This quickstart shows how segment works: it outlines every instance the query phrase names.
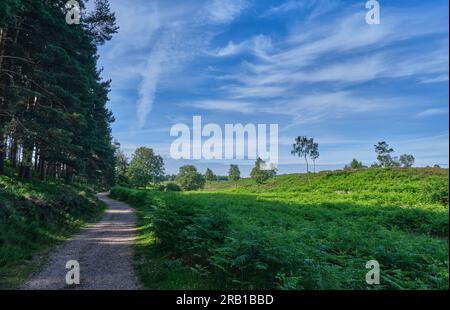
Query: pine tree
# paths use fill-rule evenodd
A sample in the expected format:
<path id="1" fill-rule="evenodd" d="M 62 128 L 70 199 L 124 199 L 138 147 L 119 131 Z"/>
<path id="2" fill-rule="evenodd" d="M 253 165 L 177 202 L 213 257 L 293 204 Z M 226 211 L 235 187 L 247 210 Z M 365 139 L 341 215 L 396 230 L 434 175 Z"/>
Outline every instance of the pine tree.
<path id="1" fill-rule="evenodd" d="M 108 0 L 96 1 L 95 11 L 83 17 L 80 25 L 67 25 L 65 18 L 65 1 L 20 0 L 3 0 L 0 5 L 0 173 L 3 173 L 3 162 L 7 153 L 13 167 L 19 166 L 19 176 L 29 179 L 34 168 L 43 180 L 48 176 L 72 182 L 76 176 L 90 182 L 107 185 L 114 183 L 114 149 L 111 144 L 111 135 L 110 124 L 114 119 L 106 107 L 110 85 L 110 81 L 102 81 L 97 66 L 97 46 L 110 39 L 117 30 L 114 14 L 110 12 Z M 83 9 L 85 1 L 79 1 Z"/>

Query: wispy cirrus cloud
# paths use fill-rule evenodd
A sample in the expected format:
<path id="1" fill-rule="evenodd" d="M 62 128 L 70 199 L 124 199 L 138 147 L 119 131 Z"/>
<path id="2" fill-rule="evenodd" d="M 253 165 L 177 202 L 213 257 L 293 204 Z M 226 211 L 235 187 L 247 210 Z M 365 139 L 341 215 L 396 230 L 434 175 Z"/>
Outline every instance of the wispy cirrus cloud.
<path id="1" fill-rule="evenodd" d="M 272 100 L 264 103 L 242 99 L 237 100 L 202 100 L 181 103 L 180 106 L 189 107 L 200 110 L 220 112 L 233 112 L 251 115 L 273 115 L 289 117 L 292 121 L 283 124 L 282 129 L 284 131 L 294 126 L 325 121 L 331 119 L 346 117 L 350 114 L 364 114 L 381 110 L 385 112 L 391 110 L 402 109 L 414 102 L 414 98 L 404 97 L 397 98 L 387 97 L 372 98 L 364 96 L 364 94 L 352 91 L 338 91 L 336 92 L 325 92 L 299 95 L 285 99 Z"/>
<path id="2" fill-rule="evenodd" d="M 393 48 L 392 46 L 401 42 L 428 35 L 445 33 L 446 29 L 441 23 L 437 24 L 432 22 L 437 18 L 435 14 L 424 14 L 424 16 L 407 16 L 396 12 L 377 27 L 368 27 L 364 20 L 364 12 L 359 12 L 342 17 L 338 23 L 325 24 L 318 27 L 311 27 L 307 32 L 303 31 L 298 34 L 293 34 L 284 41 L 278 44 L 285 45 L 280 50 L 268 55 L 270 61 L 247 63 L 244 68 L 249 69 L 246 75 L 227 75 L 243 83 L 260 85 L 275 83 L 284 83 L 288 80 L 302 82 L 320 82 L 323 77 L 325 81 L 334 80 L 338 81 L 343 80 L 358 81 L 358 76 L 363 81 L 373 78 L 390 76 L 397 77 L 432 73 L 440 76 L 448 71 L 445 65 L 448 64 L 448 50 L 443 42 L 436 45 L 438 50 L 428 53 L 414 53 L 407 56 L 402 48 Z M 413 27 L 409 32 L 397 31 L 409 24 Z M 441 19 L 445 19 L 445 14 L 438 14 Z"/>
<path id="3" fill-rule="evenodd" d="M 434 76 L 427 78 L 429 77 L 422 78 L 420 81 L 420 83 L 426 84 L 431 83 L 435 83 L 448 82 L 449 80 L 449 75 L 447 74 L 448 75 L 443 74 L 443 75 Z"/>
<path id="4" fill-rule="evenodd" d="M 149 57 L 146 69 L 141 73 L 142 81 L 139 87 L 139 96 L 137 114 L 139 128 L 143 128 L 147 118 L 152 109 L 154 103 L 158 85 L 163 77 L 162 75 L 174 74 L 184 65 L 197 55 L 203 53 L 210 39 L 214 37 L 214 32 L 204 33 L 206 26 L 213 24 L 226 24 L 232 22 L 245 9 L 247 2 L 243 0 L 238 0 L 234 2 L 227 2 L 216 0 L 203 4 L 198 11 L 194 13 L 195 19 L 190 14 L 184 14 L 174 21 L 167 21 L 161 26 L 162 30 L 153 50 Z"/>
<path id="5" fill-rule="evenodd" d="M 296 0 L 289 0 L 277 6 L 272 6 L 264 12 L 261 16 L 266 17 L 283 14 L 294 11 L 303 10 L 309 11 L 308 20 L 311 20 L 334 9 L 339 6 L 342 2 L 338 0 L 304 0 L 300 1 Z"/>
<path id="6" fill-rule="evenodd" d="M 262 35 L 258 35 L 250 39 L 243 41 L 239 43 L 234 43 L 233 41 L 229 41 L 227 45 L 223 47 L 217 48 L 215 51 L 209 52 L 207 54 L 218 57 L 223 57 L 236 55 L 244 53 L 251 53 L 258 57 L 262 59 L 269 59 L 268 53 L 272 48 L 272 42 L 270 37 Z"/>
<path id="7" fill-rule="evenodd" d="M 343 109 L 347 116 L 357 113 L 390 109 L 401 106 L 419 104 L 420 100 L 407 95 L 390 97 L 386 95 L 374 96 L 351 90 L 356 85 L 378 80 L 389 79 L 395 80 L 413 78 L 417 84 L 425 79 L 429 82 L 438 81 L 448 74 L 448 40 L 442 38 L 448 31 L 445 25 L 446 14 L 438 9 L 424 12 L 418 9 L 406 14 L 395 9 L 384 8 L 383 24 L 371 27 L 365 23 L 364 10 L 344 12 L 339 19 L 328 23 L 312 23 L 306 30 L 298 28 L 298 32 L 292 31 L 285 39 L 278 38 L 276 44 L 266 39 L 270 43 L 259 49 L 253 48 L 257 38 L 265 38 L 262 34 L 238 43 L 230 42 L 225 46 L 216 50 L 215 56 L 226 57 L 240 55 L 251 54 L 257 58 L 246 57 L 241 64 L 220 77 L 222 84 L 218 90 L 222 102 L 228 102 L 229 109 L 223 105 L 218 106 L 217 111 L 231 111 L 246 113 L 270 113 L 291 116 L 292 122 L 289 126 L 314 122 L 341 116 Z M 307 5 L 318 8 L 324 5 L 325 1 L 313 1 L 302 3 L 287 1 L 282 6 L 271 9 L 272 13 L 303 8 Z M 408 47 L 409 42 L 429 36 L 441 36 L 439 40 L 431 40 L 425 52 L 416 48 Z M 197 102 L 191 106 L 201 109 L 213 109 L 212 100 Z M 311 86 L 316 91 L 309 95 Z M 407 27 L 408 31 L 399 31 Z M 263 53 L 264 57 L 259 57 Z"/>
<path id="8" fill-rule="evenodd" d="M 448 115 L 449 111 L 448 108 L 432 108 L 428 109 L 421 111 L 418 113 L 416 115 L 417 118 L 422 118 L 435 116 L 440 115 Z"/>
<path id="9" fill-rule="evenodd" d="M 197 0 L 187 3 L 183 1 L 176 1 L 170 4 L 164 1 L 138 1 L 132 5 L 128 5 L 122 2 L 113 0 L 111 4 L 116 13 L 121 30 L 117 37 L 109 44 L 104 61 L 109 69 L 108 75 L 114 80 L 114 91 L 128 90 L 131 81 L 134 85 L 137 97 L 136 102 L 136 121 L 132 126 L 137 130 L 144 127 L 156 99 L 158 90 L 168 84 L 167 80 L 182 69 L 195 56 L 204 53 L 208 43 L 220 29 L 209 31 L 210 26 L 219 27 L 231 23 L 247 6 L 247 1 L 241 0 L 230 2 Z M 116 71 L 110 69 L 116 67 Z"/>
<path id="10" fill-rule="evenodd" d="M 354 157 L 369 163 L 374 160 L 373 145 L 379 138 L 391 142 L 396 150 L 414 154 L 418 163 L 448 161 L 448 151 L 443 149 L 446 137 L 433 137 L 449 128 L 439 115 L 448 114 L 448 10 L 448 3 L 441 1 L 382 3 L 381 25 L 366 25 L 364 1 L 311 0 L 299 1 L 288 0 L 273 2 L 264 1 L 174 0 L 134 0 L 132 5 L 121 0 L 110 0 L 122 30 L 102 51 L 101 59 L 106 69 L 105 75 L 113 79 L 111 98 L 117 120 L 114 131 L 130 148 L 142 144 L 167 149 L 172 138 L 149 129 L 167 127 L 178 122 L 190 124 L 193 115 L 203 115 L 205 120 L 220 123 L 280 123 L 280 132 L 287 142 L 280 145 L 280 154 L 285 154 L 286 163 L 290 164 L 289 142 L 296 134 L 316 137 L 322 147 L 319 163 L 342 164 Z M 426 141 L 431 147 L 429 153 L 419 147 Z M 414 141 L 419 135 L 424 141 Z M 162 155 L 168 150 L 158 149 Z M 345 150 L 340 144 L 346 142 Z"/>
<path id="11" fill-rule="evenodd" d="M 241 101 L 212 100 L 201 100 L 193 102 L 185 103 L 181 103 L 180 105 L 194 108 L 202 110 L 216 111 L 235 112 L 247 114 L 257 112 L 258 108 L 255 104 Z"/>
<path id="12" fill-rule="evenodd" d="M 229 23 L 231 22 L 240 15 L 242 11 L 246 9 L 249 3 L 245 0 L 224 1 L 220 0 L 214 0 L 207 3 L 204 8 L 204 13 L 203 17 L 207 19 L 212 23 L 223 24 Z"/>

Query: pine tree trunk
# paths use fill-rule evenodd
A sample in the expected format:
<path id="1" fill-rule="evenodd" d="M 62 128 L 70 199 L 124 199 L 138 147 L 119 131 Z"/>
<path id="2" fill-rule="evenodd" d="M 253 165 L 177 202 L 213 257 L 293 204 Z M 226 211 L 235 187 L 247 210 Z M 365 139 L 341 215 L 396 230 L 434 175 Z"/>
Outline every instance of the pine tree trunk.
<path id="1" fill-rule="evenodd" d="M 31 177 L 32 157 L 32 149 L 28 146 L 23 145 L 22 156 L 22 160 L 20 170 L 20 176 L 25 179 L 30 179 Z"/>
<path id="2" fill-rule="evenodd" d="M 309 166 L 308 161 L 306 155 L 305 155 L 304 159 L 305 157 L 306 167 L 307 172 L 306 172 L 308 183 L 310 183 L 309 174 Z"/>
<path id="3" fill-rule="evenodd" d="M 44 181 L 46 178 L 46 171 L 47 173 L 45 161 L 40 157 L 39 164 L 39 172 L 40 180 Z"/>
<path id="4" fill-rule="evenodd" d="M 4 164 L 5 158 L 7 154 L 6 151 L 5 134 L 4 130 L 5 123 L 5 117 L 0 116 L 0 174 L 4 174 L 5 170 L 4 169 Z M 3 61 L 5 53 L 6 38 L 7 36 L 8 28 L 0 28 L 0 83 L 3 83 L 2 73 L 3 67 Z M 6 110 L 6 105 L 5 98 L 1 98 L 0 103 L 0 110 Z"/>
<path id="5" fill-rule="evenodd" d="M 68 166 L 67 165 L 66 174 L 66 179 L 65 177 L 66 184 L 72 184 L 73 182 L 74 171 L 72 167 Z"/>
<path id="6" fill-rule="evenodd" d="M 4 136 L 4 131 L 2 127 L 1 127 L 0 127 L 0 174 L 4 174 L 4 161 L 6 148 Z M 3 125 L 1 123 L 0 126 L 1 126 Z"/>
<path id="7" fill-rule="evenodd" d="M 4 155 L 2 151 L 0 151 L 0 175 L 4 174 L 5 171 L 4 166 Z"/>
<path id="8" fill-rule="evenodd" d="M 3 62 L 3 57 L 5 54 L 5 45 L 7 33 L 8 28 L 0 28 L 0 71 L 1 73 Z"/>
<path id="9" fill-rule="evenodd" d="M 17 168 L 17 150 L 18 148 L 16 140 L 13 136 L 11 139 L 11 145 L 9 157 L 10 157 L 11 166 L 15 169 Z"/>
<path id="10" fill-rule="evenodd" d="M 54 178 L 54 164 L 51 162 L 47 162 L 45 169 L 46 169 L 45 175 Z"/>

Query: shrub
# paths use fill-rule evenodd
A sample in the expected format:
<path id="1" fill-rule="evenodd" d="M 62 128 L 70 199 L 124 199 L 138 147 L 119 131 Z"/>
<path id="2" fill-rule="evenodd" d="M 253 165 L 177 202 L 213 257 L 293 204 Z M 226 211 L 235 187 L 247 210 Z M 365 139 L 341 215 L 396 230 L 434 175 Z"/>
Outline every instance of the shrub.
<path id="1" fill-rule="evenodd" d="M 203 176 L 199 173 L 198 173 L 196 167 L 191 165 L 187 165 L 181 167 L 176 179 L 179 184 L 180 184 L 182 189 L 187 191 L 192 190 L 202 189 L 203 188 L 205 184 L 205 180 Z"/>
<path id="2" fill-rule="evenodd" d="M 155 237 L 157 237 L 160 246 L 168 251 L 172 252 L 175 255 L 179 254 L 183 252 L 182 247 L 183 240 L 182 239 L 182 233 L 185 228 L 193 223 L 194 210 L 191 206 L 179 205 L 173 205 L 171 206 L 157 206 L 154 211 L 152 220 Z"/>
<path id="3" fill-rule="evenodd" d="M 218 178 L 216 176 L 211 169 L 207 168 L 207 169 L 204 176 L 207 182 L 208 181 L 214 181 Z"/>
<path id="4" fill-rule="evenodd" d="M 182 232 L 183 240 L 181 246 L 194 256 L 206 262 L 214 249 L 223 243 L 230 230 L 230 225 L 231 223 L 227 216 L 223 211 L 217 210 L 210 210 L 201 212 L 194 216 L 192 224 L 188 225 Z"/>
<path id="5" fill-rule="evenodd" d="M 165 191 L 180 191 L 182 190 L 180 186 L 176 183 L 172 182 L 170 182 L 165 185 Z"/>
<path id="6" fill-rule="evenodd" d="M 449 186 L 448 179 L 434 179 L 427 184 L 424 189 L 425 193 L 425 195 L 429 197 L 430 201 L 437 203 L 440 203 L 444 205 L 448 205 L 449 203 Z"/>
<path id="7" fill-rule="evenodd" d="M 361 162 L 354 158 L 350 163 L 349 165 L 346 165 L 344 169 L 359 169 L 364 168 L 364 166 Z"/>
<path id="8" fill-rule="evenodd" d="M 166 186 L 163 184 L 156 184 L 158 185 L 154 185 L 153 188 L 156 190 L 160 191 L 164 191 L 166 190 Z"/>
<path id="9" fill-rule="evenodd" d="M 261 184 L 272 176 L 272 174 L 270 170 L 266 170 L 262 168 L 265 164 L 265 163 L 262 159 L 258 158 L 255 163 L 255 167 L 252 169 L 251 174 L 251 178 L 255 180 L 257 184 Z"/>
<path id="10" fill-rule="evenodd" d="M 110 197 L 113 198 L 123 201 L 128 201 L 129 195 L 131 191 L 130 189 L 118 186 L 114 186 L 110 191 Z"/>
<path id="11" fill-rule="evenodd" d="M 243 289 L 253 289 L 255 288 L 272 289 L 276 287 L 276 278 L 279 273 L 294 269 L 298 265 L 296 257 L 291 254 L 291 249 L 276 244 L 261 230 L 255 230 L 248 232 L 234 233 L 232 237 L 227 238 L 225 243 L 221 247 L 217 247 L 210 259 L 213 266 L 216 267 L 216 272 L 230 285 Z"/>

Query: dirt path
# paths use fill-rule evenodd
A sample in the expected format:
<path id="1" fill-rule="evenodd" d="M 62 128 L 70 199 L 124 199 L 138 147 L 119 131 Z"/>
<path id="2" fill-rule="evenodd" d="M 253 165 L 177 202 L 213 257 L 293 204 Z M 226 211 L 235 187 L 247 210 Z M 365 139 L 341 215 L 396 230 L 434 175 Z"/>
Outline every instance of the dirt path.
<path id="1" fill-rule="evenodd" d="M 115 290 L 120 289 L 131 290 L 140 288 L 133 266 L 133 242 L 136 231 L 136 216 L 133 209 L 123 203 L 107 198 L 106 194 L 100 194 L 97 196 L 109 206 L 103 217 L 98 223 L 89 225 L 76 235 L 56 249 L 50 258 L 49 264 L 29 281 L 23 285 L 22 289 L 98 289 Z M 75 287 L 67 287 L 65 280 L 66 274 L 69 270 L 65 266 L 68 260 L 75 260 L 79 262 L 80 268 L 80 284 Z"/>

